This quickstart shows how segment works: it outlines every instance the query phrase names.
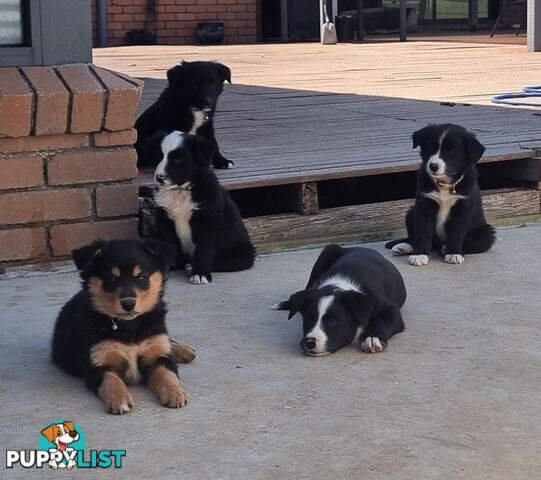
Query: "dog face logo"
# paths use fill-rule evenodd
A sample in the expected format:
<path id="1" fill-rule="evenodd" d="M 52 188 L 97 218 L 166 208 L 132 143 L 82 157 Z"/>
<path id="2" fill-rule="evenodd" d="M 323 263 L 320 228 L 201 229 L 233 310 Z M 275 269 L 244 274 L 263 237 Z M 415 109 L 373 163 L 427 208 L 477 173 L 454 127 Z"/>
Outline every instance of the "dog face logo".
<path id="1" fill-rule="evenodd" d="M 41 431 L 42 435 L 46 437 L 49 442 L 54 443 L 59 451 L 65 451 L 68 445 L 78 440 L 79 439 L 79 435 L 75 429 L 73 422 L 65 422 L 57 424 L 54 423 Z"/>

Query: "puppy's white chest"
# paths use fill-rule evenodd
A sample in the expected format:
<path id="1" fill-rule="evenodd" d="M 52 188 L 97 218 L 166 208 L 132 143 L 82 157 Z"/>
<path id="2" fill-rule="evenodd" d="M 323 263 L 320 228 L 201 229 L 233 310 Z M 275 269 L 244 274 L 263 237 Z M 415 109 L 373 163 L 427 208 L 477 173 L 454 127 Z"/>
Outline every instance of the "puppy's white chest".
<path id="1" fill-rule="evenodd" d="M 174 222 L 177 235 L 180 240 L 181 246 L 183 253 L 191 258 L 195 249 L 195 245 L 193 241 L 190 221 L 194 211 L 198 209 L 198 205 L 192 199 L 191 191 L 187 190 L 160 190 L 156 198 L 158 205 L 166 209 L 168 215 Z"/>
<path id="2" fill-rule="evenodd" d="M 208 115 L 204 110 L 192 109 L 192 114 L 194 118 L 194 122 L 189 132 L 189 134 L 196 134 L 198 129 L 205 124 L 208 118 Z"/>
<path id="3" fill-rule="evenodd" d="M 445 241 L 446 239 L 445 225 L 449 217 L 452 208 L 458 200 L 465 198 L 464 196 L 453 194 L 448 190 L 439 188 L 436 191 L 430 192 L 424 195 L 438 203 L 438 211 L 436 221 L 436 233 L 440 240 Z"/>

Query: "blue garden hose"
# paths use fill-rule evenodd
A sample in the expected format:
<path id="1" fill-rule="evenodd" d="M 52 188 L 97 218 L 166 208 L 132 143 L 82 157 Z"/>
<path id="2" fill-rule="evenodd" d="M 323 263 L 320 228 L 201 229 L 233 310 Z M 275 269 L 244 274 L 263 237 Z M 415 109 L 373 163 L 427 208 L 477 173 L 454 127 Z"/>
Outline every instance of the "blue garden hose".
<path id="1" fill-rule="evenodd" d="M 519 106 L 528 106 L 541 107 L 541 85 L 537 85 L 535 86 L 527 86 L 523 88 L 523 92 L 515 93 L 507 93 L 496 95 L 491 98 L 492 103 Z M 539 99 L 535 101 L 530 101 L 535 98 Z M 517 100 L 519 99 L 527 99 L 525 100 Z"/>

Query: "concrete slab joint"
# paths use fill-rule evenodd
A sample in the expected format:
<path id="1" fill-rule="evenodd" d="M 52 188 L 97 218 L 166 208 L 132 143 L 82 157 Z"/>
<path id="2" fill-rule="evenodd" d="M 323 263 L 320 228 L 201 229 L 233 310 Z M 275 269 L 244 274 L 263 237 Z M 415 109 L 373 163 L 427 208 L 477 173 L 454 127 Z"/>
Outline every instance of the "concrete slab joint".
<path id="1" fill-rule="evenodd" d="M 137 233 L 137 200 L 134 183 L 137 173 L 135 152 L 133 146 L 137 136 L 133 127 L 143 83 L 127 76 L 89 64 L 70 64 L 57 67 L 0 67 L 0 268 L 30 263 L 43 264 L 66 259 L 72 249 L 99 237 L 107 238 L 133 236 Z"/>

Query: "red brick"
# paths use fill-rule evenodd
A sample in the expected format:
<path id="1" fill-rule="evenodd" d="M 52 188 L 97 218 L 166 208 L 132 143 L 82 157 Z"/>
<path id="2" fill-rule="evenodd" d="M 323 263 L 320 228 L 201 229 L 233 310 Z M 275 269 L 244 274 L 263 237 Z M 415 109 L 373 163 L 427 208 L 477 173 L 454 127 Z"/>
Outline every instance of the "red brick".
<path id="1" fill-rule="evenodd" d="M 111 181 L 129 179 L 137 177 L 136 158 L 136 154 L 134 148 L 125 148 L 118 150 L 103 150 L 72 152 L 59 153 L 54 155 L 49 161 L 47 165 L 48 175 L 48 183 L 51 185 L 64 185 L 84 183 L 94 183 L 104 181 Z"/>
<path id="2" fill-rule="evenodd" d="M 40 151 L 45 151 L 76 148 L 87 147 L 89 144 L 89 138 L 88 134 L 65 134 L 61 135 L 41 136 L 32 136 L 16 138 L 0 138 L 0 153 L 6 153 Z"/>
<path id="3" fill-rule="evenodd" d="M 42 191 L 8 193 L 0 194 L 0 224 L 8 225 L 12 224 L 35 223 L 58 220 L 81 219 L 92 215 L 92 205 L 90 191 L 84 188 L 77 189 L 66 189 Z"/>
<path id="4" fill-rule="evenodd" d="M 44 228 L 28 228 L 0 230 L 0 261 L 7 261 L 26 260 L 44 256 L 46 252 L 46 233 Z"/>
<path id="5" fill-rule="evenodd" d="M 51 243 L 53 255 L 58 256 L 62 256 L 69 255 L 73 249 L 86 245 L 99 238 L 107 239 L 126 238 L 137 238 L 138 220 L 134 218 L 132 219 L 126 219 L 110 221 L 95 221 L 91 222 L 59 225 L 55 225 L 50 228 Z"/>
<path id="6" fill-rule="evenodd" d="M 35 118 L 34 135 L 46 135 L 61 134 L 65 132 L 67 128 L 69 93 L 64 86 L 52 68 L 46 67 L 25 67 L 21 70 L 30 82 L 36 93 Z"/>
<path id="7" fill-rule="evenodd" d="M 37 156 L 28 156 L 0 158 L 0 190 L 31 187 L 43 185 L 44 181 L 43 161 L 41 157 Z"/>
<path id="8" fill-rule="evenodd" d="M 125 215 L 132 215 L 138 213 L 138 186 L 135 184 L 125 184 L 121 185 L 113 185 L 98 187 L 96 189 L 96 212 L 99 217 L 109 217 Z"/>
<path id="9" fill-rule="evenodd" d="M 16 68 L 12 67 L 0 68 L 0 136 L 19 137 L 29 135 L 31 130 L 32 112 L 32 99 L 33 95 L 31 90 Z"/>
<path id="10" fill-rule="evenodd" d="M 104 97 L 105 93 L 98 81 L 89 69 L 87 65 L 76 64 L 57 67 L 57 71 L 66 83 L 72 94 L 71 118 L 70 125 L 70 131 L 74 133 L 85 132 L 92 132 L 100 130 L 104 115 Z"/>
<path id="11" fill-rule="evenodd" d="M 129 130 L 119 131 L 113 132 L 105 131 L 101 131 L 94 134 L 94 144 L 99 147 L 106 147 L 128 145 L 134 145 L 136 141 L 137 137 L 137 132 L 134 128 Z"/>
<path id="12" fill-rule="evenodd" d="M 133 19 L 133 14 L 128 14 L 124 13 L 118 14 L 119 13 L 113 15 L 114 22 L 115 21 L 122 21 L 120 22 L 127 21 L 132 21 Z"/>
<path id="13" fill-rule="evenodd" d="M 107 104 L 104 128 L 108 130 L 124 130 L 133 127 L 137 117 L 137 109 L 141 92 L 141 89 L 130 82 L 108 70 L 98 67 L 94 67 L 93 70 L 103 83 L 107 89 Z"/>

